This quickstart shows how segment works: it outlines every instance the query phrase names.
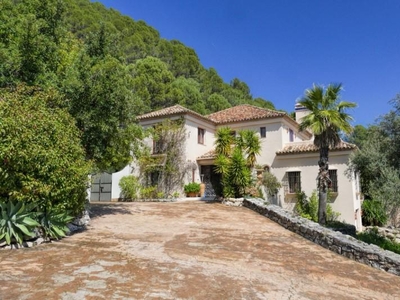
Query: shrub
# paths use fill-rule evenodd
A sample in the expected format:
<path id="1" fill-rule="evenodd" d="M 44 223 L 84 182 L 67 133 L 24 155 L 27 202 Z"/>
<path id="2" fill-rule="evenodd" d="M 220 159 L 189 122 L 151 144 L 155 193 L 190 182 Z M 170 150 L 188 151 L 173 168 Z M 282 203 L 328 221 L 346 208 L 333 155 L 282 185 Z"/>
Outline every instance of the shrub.
<path id="1" fill-rule="evenodd" d="M 341 213 L 333 211 L 332 206 L 329 204 L 327 204 L 326 209 L 327 218 L 326 219 L 329 224 L 333 223 L 337 221 Z"/>
<path id="2" fill-rule="evenodd" d="M 294 210 L 298 214 L 302 217 L 306 218 L 314 222 L 318 222 L 318 209 L 319 203 L 317 193 L 315 190 L 307 201 L 307 197 L 303 191 L 301 192 L 297 192 L 296 196 L 297 200 Z M 332 222 L 336 221 L 341 214 L 337 212 L 334 212 L 331 205 L 327 203 L 327 221 Z"/>
<path id="3" fill-rule="evenodd" d="M 383 249 L 391 251 L 400 254 L 400 244 L 399 244 L 384 237 L 380 235 L 377 228 L 373 228 L 371 231 L 367 231 L 363 232 L 357 234 L 357 239 L 358 239 L 367 243 L 376 245 Z"/>
<path id="4" fill-rule="evenodd" d="M 156 186 L 150 186 L 148 187 L 141 187 L 140 190 L 140 194 L 142 199 L 155 199 L 157 195 L 155 194 L 157 194 L 156 190 Z"/>
<path id="5" fill-rule="evenodd" d="M 186 193 L 199 193 L 200 191 L 200 184 L 195 182 L 193 182 L 186 184 L 184 187 L 185 194 Z"/>
<path id="6" fill-rule="evenodd" d="M 137 177 L 132 175 L 128 175 L 130 176 L 126 176 L 122 177 L 119 183 L 120 189 L 121 187 L 121 192 L 124 199 L 137 200 L 140 189 L 140 186 L 139 181 Z"/>
<path id="7" fill-rule="evenodd" d="M 260 198 L 262 197 L 262 193 L 260 188 L 258 188 L 254 185 L 253 185 L 245 188 L 245 195 L 251 197 L 256 197 Z"/>
<path id="8" fill-rule="evenodd" d="M 26 205 L 22 202 L 16 202 L 8 200 L 7 202 L 0 202 L 0 241 L 4 239 L 9 246 L 13 240 L 21 244 L 26 237 L 32 238 L 34 235 L 33 231 L 35 227 L 39 226 L 39 223 L 35 219 L 36 214 L 32 210 L 32 205 Z"/>
<path id="9" fill-rule="evenodd" d="M 33 203 L 42 210 L 46 208 L 54 207 L 60 210 L 67 210 L 76 215 L 83 211 L 86 200 L 86 192 L 91 165 L 85 161 L 85 154 L 80 142 L 80 133 L 76 127 L 74 119 L 65 111 L 54 107 L 59 97 L 55 91 L 44 92 L 25 87 L 18 87 L 16 91 L 10 92 L 0 89 L 0 152 L 0 196 L 4 199 L 16 200 L 28 203 Z"/>
<path id="10" fill-rule="evenodd" d="M 313 214 L 314 213 L 310 212 L 310 203 L 308 202 L 306 194 L 305 195 L 304 191 L 298 191 L 296 194 L 296 198 L 297 200 L 294 209 L 297 214 L 304 218 L 315 221 L 313 218 Z M 312 200 L 312 199 L 313 198 L 309 199 Z"/>
<path id="11" fill-rule="evenodd" d="M 272 173 L 268 172 L 264 172 L 263 177 L 263 182 L 262 180 L 263 185 L 267 188 L 268 194 L 271 196 L 275 195 L 281 187 L 282 186 L 278 179 Z"/>
<path id="12" fill-rule="evenodd" d="M 383 206 L 381 202 L 374 200 L 365 200 L 362 204 L 362 223 L 366 226 L 381 226 L 387 223 L 388 217 Z"/>
<path id="13" fill-rule="evenodd" d="M 55 239 L 59 239 L 66 236 L 69 231 L 67 224 L 75 218 L 71 216 L 66 212 L 60 212 L 51 208 L 37 214 L 40 225 L 41 232 L 43 237 L 48 238 Z"/>

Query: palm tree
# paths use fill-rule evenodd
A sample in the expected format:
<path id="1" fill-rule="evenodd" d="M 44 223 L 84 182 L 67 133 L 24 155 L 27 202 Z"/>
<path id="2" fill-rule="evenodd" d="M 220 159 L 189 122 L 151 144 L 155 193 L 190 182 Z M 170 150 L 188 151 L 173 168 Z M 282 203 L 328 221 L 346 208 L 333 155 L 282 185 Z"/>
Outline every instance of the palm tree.
<path id="1" fill-rule="evenodd" d="M 222 180 L 223 193 L 225 197 L 233 196 L 238 197 L 243 196 L 245 192 L 245 188 L 251 184 L 251 170 L 254 166 L 256 160 L 256 156 L 260 153 L 261 149 L 260 140 L 254 131 L 248 130 L 242 130 L 238 132 L 238 138 L 233 137 L 232 130 L 228 127 L 224 127 L 217 130 L 215 143 L 216 149 L 215 169 L 216 173 L 221 174 Z"/>
<path id="2" fill-rule="evenodd" d="M 260 140 L 255 131 L 251 130 L 241 130 L 240 132 L 239 130 L 239 135 L 236 142 L 237 146 L 240 149 L 246 154 L 248 167 L 251 169 L 253 168 L 256 162 L 256 157 L 261 151 L 261 145 Z"/>
<path id="3" fill-rule="evenodd" d="M 330 181 L 328 169 L 329 151 L 340 143 L 340 133 L 343 132 L 347 134 L 351 133 L 352 129 L 350 122 L 354 119 L 344 111 L 347 109 L 356 107 L 356 104 L 352 102 L 340 101 L 340 93 L 342 89 L 342 84 L 331 84 L 326 88 L 315 84 L 312 89 L 306 90 L 305 95 L 298 103 L 308 109 L 310 113 L 302 118 L 300 126 L 300 130 L 310 130 L 314 135 L 314 145 L 319 148 L 320 158 L 318 163 L 320 167 L 318 177 L 319 203 L 318 216 L 318 222 L 321 224 L 326 224 L 326 213 L 327 191 Z"/>
<path id="4" fill-rule="evenodd" d="M 221 154 L 225 156 L 230 156 L 232 150 L 232 146 L 234 143 L 234 137 L 232 133 L 232 130 L 228 127 L 222 127 L 217 130 L 216 135 L 216 139 L 215 143 L 216 147 L 216 154 L 219 155 Z"/>

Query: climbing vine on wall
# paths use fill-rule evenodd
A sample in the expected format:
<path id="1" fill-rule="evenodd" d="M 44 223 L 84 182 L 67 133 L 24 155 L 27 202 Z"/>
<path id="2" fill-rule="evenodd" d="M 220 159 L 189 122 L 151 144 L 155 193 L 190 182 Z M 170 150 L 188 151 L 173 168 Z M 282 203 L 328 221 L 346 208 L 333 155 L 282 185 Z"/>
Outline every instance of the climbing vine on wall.
<path id="1" fill-rule="evenodd" d="M 160 196 L 161 192 L 166 198 L 177 191 L 181 190 L 187 170 L 186 165 L 184 148 L 185 150 L 186 135 L 183 119 L 172 120 L 168 119 L 154 126 L 151 134 L 153 142 L 152 149 L 147 149 L 141 157 L 139 161 L 141 177 L 145 186 L 156 186 L 156 191 Z"/>

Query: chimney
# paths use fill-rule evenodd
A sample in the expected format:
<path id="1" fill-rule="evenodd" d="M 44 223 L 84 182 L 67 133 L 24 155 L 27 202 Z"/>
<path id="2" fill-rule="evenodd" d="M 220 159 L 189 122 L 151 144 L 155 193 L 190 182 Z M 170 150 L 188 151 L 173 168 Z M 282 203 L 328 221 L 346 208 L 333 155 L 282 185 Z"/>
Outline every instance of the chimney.
<path id="1" fill-rule="evenodd" d="M 310 113 L 310 111 L 306 108 L 305 107 L 298 103 L 296 103 L 295 108 L 295 116 L 296 122 L 300 123 L 302 122 L 302 118 Z"/>

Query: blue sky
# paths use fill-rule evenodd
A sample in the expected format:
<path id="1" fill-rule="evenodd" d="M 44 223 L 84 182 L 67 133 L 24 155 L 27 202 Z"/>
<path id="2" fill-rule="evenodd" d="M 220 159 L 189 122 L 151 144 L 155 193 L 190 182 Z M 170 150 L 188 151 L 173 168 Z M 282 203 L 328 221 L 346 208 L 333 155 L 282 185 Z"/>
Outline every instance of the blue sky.
<path id="1" fill-rule="evenodd" d="M 196 51 L 202 64 L 207 68 L 214 67 L 227 84 L 236 77 L 248 84 L 254 97 L 260 97 L 272 101 L 277 109 L 293 111 L 296 100 L 303 96 L 305 90 L 315 84 L 343 83 L 344 89 L 342 96 L 343 100 L 356 102 L 359 106 L 351 112 L 355 120 L 354 124 L 368 125 L 373 123 L 377 117 L 388 112 L 392 108 L 388 102 L 400 92 L 400 0 L 219 0 L 100 0 L 107 7 L 111 7 L 136 20 L 142 20 L 160 32 L 161 37 L 168 39 L 177 39 Z"/>

